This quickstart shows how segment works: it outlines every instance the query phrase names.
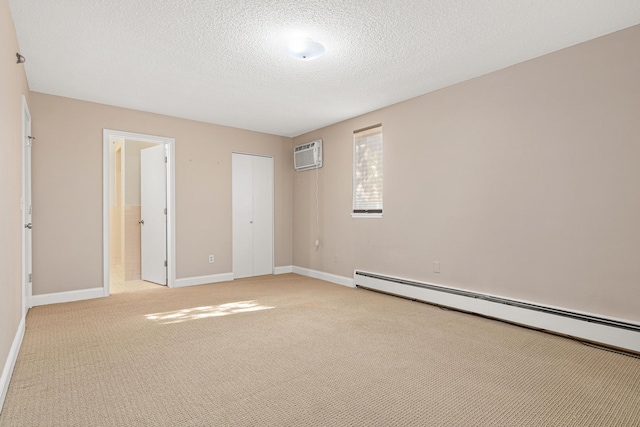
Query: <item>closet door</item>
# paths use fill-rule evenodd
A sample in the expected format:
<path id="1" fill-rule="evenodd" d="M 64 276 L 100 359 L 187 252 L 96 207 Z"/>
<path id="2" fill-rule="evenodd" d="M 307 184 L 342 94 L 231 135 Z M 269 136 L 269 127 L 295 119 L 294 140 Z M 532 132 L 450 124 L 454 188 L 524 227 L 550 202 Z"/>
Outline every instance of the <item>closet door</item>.
<path id="1" fill-rule="evenodd" d="M 269 157 L 232 153 L 232 198 L 233 220 L 233 268 L 234 278 L 239 278 L 269 274 L 273 273 L 273 159 Z"/>

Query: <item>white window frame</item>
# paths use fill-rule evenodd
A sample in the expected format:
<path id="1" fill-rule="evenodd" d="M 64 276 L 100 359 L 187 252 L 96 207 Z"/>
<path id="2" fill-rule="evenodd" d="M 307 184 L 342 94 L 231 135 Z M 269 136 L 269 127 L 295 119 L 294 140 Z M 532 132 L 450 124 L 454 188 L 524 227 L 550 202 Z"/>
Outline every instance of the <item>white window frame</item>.
<path id="1" fill-rule="evenodd" d="M 356 142 L 358 139 L 358 135 L 365 132 L 371 134 L 380 134 L 382 138 L 382 125 L 380 124 L 357 130 L 353 132 L 353 156 L 352 179 L 352 203 L 351 218 L 382 218 L 383 215 L 382 200 L 381 201 L 380 212 L 377 208 L 372 212 L 356 212 L 357 208 L 356 203 L 356 169 L 357 165 L 356 158 Z M 384 182 L 384 175 L 383 177 L 383 184 Z"/>

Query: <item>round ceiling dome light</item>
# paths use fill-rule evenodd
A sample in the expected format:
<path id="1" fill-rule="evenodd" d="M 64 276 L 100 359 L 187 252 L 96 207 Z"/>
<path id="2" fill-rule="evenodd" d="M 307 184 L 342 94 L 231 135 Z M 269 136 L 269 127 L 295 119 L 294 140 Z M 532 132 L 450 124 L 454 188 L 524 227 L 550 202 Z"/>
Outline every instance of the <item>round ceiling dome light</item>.
<path id="1" fill-rule="evenodd" d="M 320 43 L 307 38 L 303 39 L 295 39 L 288 42 L 286 48 L 287 53 L 294 58 L 302 60 L 313 60 L 323 55 L 325 51 L 324 46 Z"/>

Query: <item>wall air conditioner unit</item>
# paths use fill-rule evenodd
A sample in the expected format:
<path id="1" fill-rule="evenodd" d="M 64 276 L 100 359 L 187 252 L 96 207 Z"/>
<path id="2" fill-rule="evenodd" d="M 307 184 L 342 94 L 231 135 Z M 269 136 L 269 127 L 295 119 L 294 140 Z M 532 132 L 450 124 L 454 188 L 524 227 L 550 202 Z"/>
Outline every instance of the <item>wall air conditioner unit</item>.
<path id="1" fill-rule="evenodd" d="M 322 167 L 322 139 L 321 139 L 294 147 L 294 167 L 296 171 L 302 171 Z"/>

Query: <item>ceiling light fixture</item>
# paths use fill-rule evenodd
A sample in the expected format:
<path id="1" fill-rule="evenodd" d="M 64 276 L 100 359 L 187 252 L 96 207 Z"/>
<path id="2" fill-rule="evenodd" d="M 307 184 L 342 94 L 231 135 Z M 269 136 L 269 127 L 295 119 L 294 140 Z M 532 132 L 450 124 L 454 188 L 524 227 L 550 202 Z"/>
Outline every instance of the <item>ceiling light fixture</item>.
<path id="1" fill-rule="evenodd" d="M 322 56 L 325 52 L 324 46 L 320 43 L 307 38 L 302 39 L 295 39 L 288 42 L 286 46 L 287 53 L 294 58 L 302 60 L 312 60 Z"/>

